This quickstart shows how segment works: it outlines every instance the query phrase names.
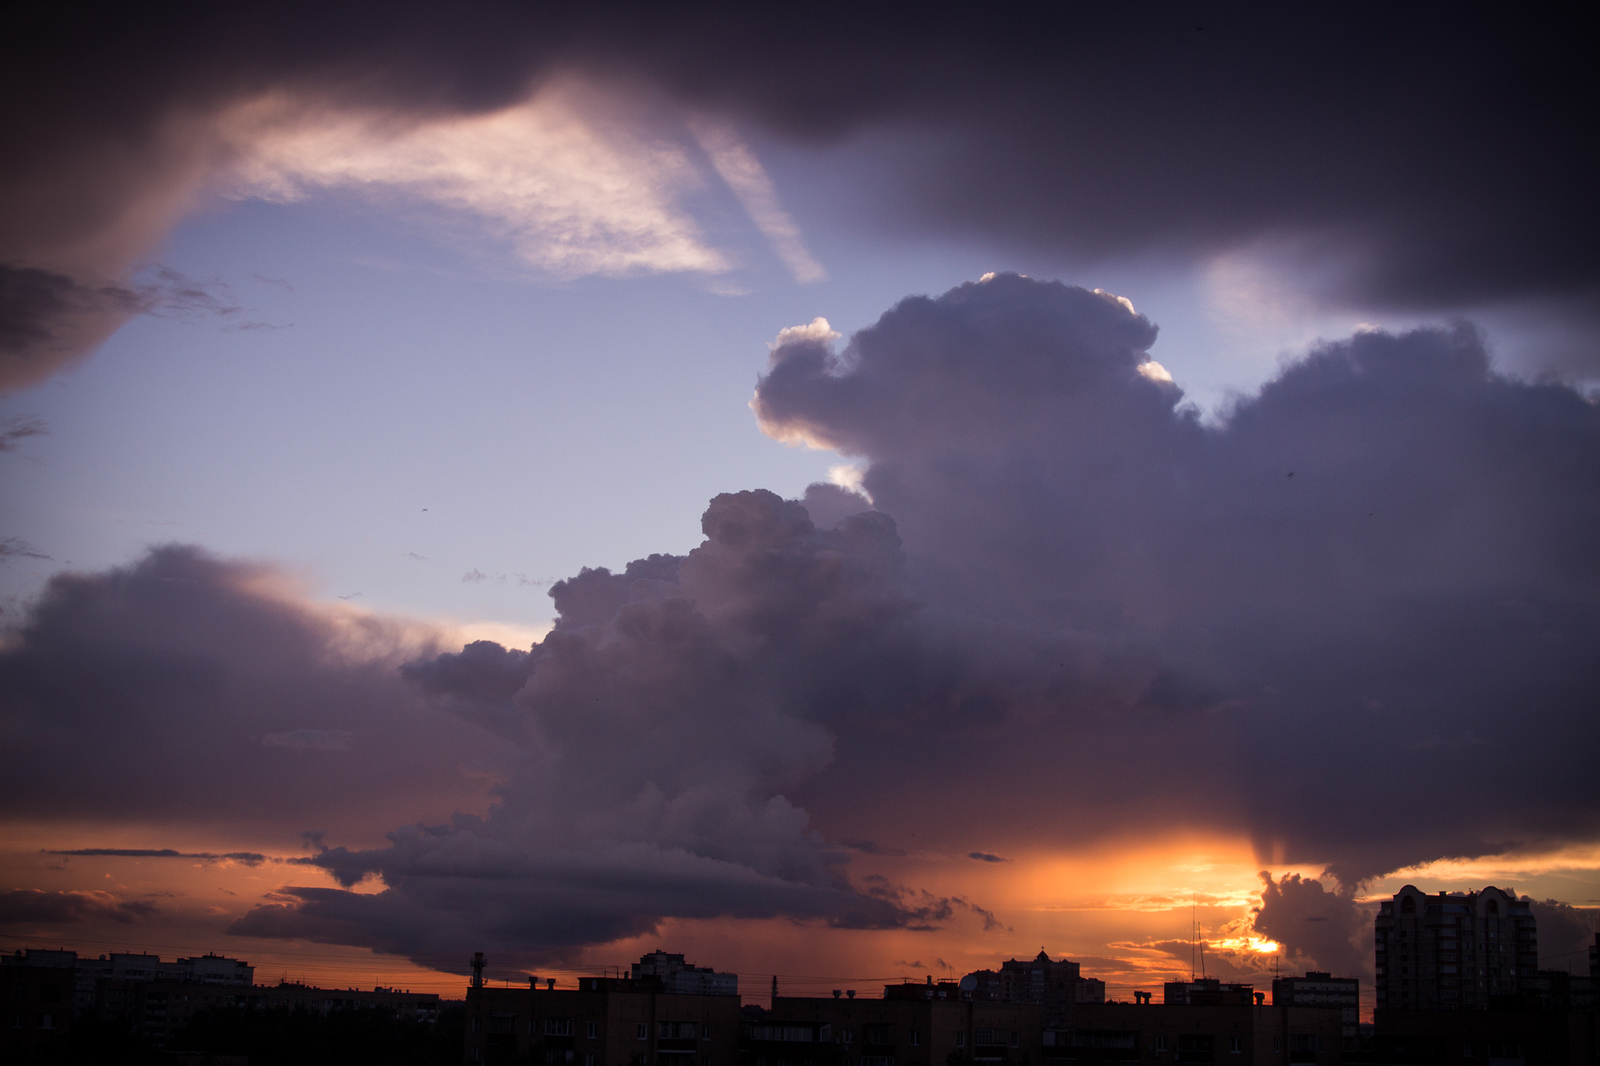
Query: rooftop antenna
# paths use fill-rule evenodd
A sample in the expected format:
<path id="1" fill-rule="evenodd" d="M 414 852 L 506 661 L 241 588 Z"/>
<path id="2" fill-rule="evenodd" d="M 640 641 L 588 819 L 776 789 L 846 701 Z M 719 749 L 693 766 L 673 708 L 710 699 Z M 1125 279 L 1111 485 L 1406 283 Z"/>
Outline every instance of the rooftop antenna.
<path id="1" fill-rule="evenodd" d="M 1196 974 L 1196 948 L 1198 924 L 1197 919 L 1197 893 L 1192 893 L 1191 938 L 1191 957 L 1190 980 L 1194 982 Z"/>

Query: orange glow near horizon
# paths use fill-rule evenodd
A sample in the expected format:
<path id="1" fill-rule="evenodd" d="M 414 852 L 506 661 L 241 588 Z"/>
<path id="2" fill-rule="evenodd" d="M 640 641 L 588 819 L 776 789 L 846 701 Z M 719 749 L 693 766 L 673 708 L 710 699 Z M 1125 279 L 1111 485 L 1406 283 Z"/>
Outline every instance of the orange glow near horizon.
<path id="1" fill-rule="evenodd" d="M 1158 992 L 1163 981 L 1185 979 L 1191 971 L 1262 984 L 1304 960 L 1253 930 L 1252 909 L 1261 900 L 1260 868 L 1247 841 L 1178 836 L 1142 841 L 1134 847 L 1015 854 L 995 863 L 926 852 L 899 857 L 863 856 L 851 867 L 855 878 L 873 873 L 953 901 L 950 918 L 936 930 L 852 930 L 780 920 L 663 920 L 650 934 L 575 951 L 534 972 L 568 987 L 581 975 L 617 971 L 656 947 L 683 953 L 695 963 L 739 973 L 745 1001 L 765 1003 L 774 973 L 785 995 L 827 995 L 834 987 L 876 996 L 885 983 L 946 979 L 1045 951 L 1081 962 L 1083 975 L 1105 981 L 1109 998 L 1129 999 L 1134 988 Z M 234 918 L 287 885 L 334 886 L 332 878 L 319 868 L 270 860 L 255 865 L 224 859 L 53 856 L 40 849 L 94 846 L 153 847 L 154 834 L 125 827 L 8 826 L 0 871 L 8 888 L 98 893 L 106 900 L 136 901 L 154 908 L 146 918 L 21 929 L 0 947 L 72 948 L 84 954 L 141 951 L 173 957 L 213 952 L 250 961 L 260 984 L 288 980 L 329 987 L 395 986 L 457 998 L 464 994 L 465 978 L 355 947 L 237 937 L 224 931 Z M 1515 873 L 1525 885 L 1535 870 L 1594 874 L 1570 863 L 1600 860 L 1593 849 L 1537 857 Z M 203 831 L 173 829 L 160 836 L 163 845 L 196 852 L 248 851 L 235 841 L 205 845 Z M 497 961 L 493 944 L 462 944 L 461 969 L 476 949 L 489 954 L 489 978 L 521 985 L 530 974 Z M 1488 872 L 1490 862 L 1431 865 L 1440 872 Z M 1272 869 L 1316 878 L 1317 868 Z M 384 886 L 372 879 L 355 890 L 374 893 Z M 1513 863 L 1502 857 L 1492 869 L 1503 875 Z"/>

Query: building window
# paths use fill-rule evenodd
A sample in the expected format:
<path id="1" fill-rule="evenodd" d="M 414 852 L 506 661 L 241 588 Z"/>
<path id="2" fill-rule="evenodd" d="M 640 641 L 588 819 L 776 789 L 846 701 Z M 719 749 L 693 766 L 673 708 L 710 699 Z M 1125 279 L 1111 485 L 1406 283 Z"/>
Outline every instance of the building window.
<path id="1" fill-rule="evenodd" d="M 55 1015 L 52 1013 L 45 1013 L 40 1016 L 40 1023 L 39 1027 L 42 1029 L 53 1029 L 56 1027 L 55 1022 Z"/>
<path id="2" fill-rule="evenodd" d="M 589 1039 L 597 1039 L 597 1023 L 593 1021 L 586 1022 L 586 1037 Z"/>
<path id="3" fill-rule="evenodd" d="M 636 1039 L 641 1040 L 648 1040 L 648 1024 L 642 1022 L 637 1024 Z"/>
<path id="4" fill-rule="evenodd" d="M 584 1058 L 584 1066 L 595 1066 L 595 1055 L 592 1053 L 585 1053 Z"/>
<path id="5" fill-rule="evenodd" d="M 920 1046 L 920 1039 L 919 1032 L 916 1028 L 909 1031 L 909 1044 L 912 1046 Z"/>
<path id="6" fill-rule="evenodd" d="M 966 1046 L 966 1032 L 964 1031 L 958 1031 L 956 1035 L 956 1047 L 963 1048 Z"/>
<path id="7" fill-rule="evenodd" d="M 1469 1058 L 1473 1057 L 1473 1050 L 1471 1041 L 1466 1041 L 1463 1046 L 1463 1058 Z"/>
<path id="8" fill-rule="evenodd" d="M 549 1036 L 573 1036 L 573 1018 L 546 1018 L 544 1024 L 544 1035 Z"/>
<path id="9" fill-rule="evenodd" d="M 711 1026 L 708 1024 L 702 1025 L 701 1040 L 711 1040 Z"/>
<path id="10" fill-rule="evenodd" d="M 1234 1036 L 1230 1038 L 1230 1054 L 1242 1054 L 1242 1038 L 1239 1036 Z"/>
<path id="11" fill-rule="evenodd" d="M 1154 1050 L 1157 1052 L 1165 1052 L 1167 1049 L 1167 1041 L 1165 1035 L 1158 1035 L 1155 1039 Z"/>

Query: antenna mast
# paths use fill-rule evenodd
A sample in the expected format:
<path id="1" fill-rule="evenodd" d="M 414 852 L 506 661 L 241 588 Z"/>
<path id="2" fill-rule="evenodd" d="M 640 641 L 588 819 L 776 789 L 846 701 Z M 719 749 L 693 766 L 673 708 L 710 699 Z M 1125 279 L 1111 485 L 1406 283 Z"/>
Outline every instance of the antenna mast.
<path id="1" fill-rule="evenodd" d="M 1198 930 L 1197 913 L 1197 893 L 1192 893 L 1191 936 L 1191 957 L 1190 980 L 1192 984 L 1196 977 L 1196 955 Z"/>

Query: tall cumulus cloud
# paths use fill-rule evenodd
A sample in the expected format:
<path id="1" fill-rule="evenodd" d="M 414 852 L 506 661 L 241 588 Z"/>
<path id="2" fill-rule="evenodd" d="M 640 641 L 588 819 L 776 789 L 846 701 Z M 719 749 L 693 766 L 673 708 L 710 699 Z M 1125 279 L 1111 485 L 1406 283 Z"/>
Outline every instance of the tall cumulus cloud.
<path id="1" fill-rule="evenodd" d="M 480 814 L 412 818 L 380 847 L 334 832 L 312 860 L 342 887 L 294 886 L 238 919 L 234 932 L 355 944 L 455 967 L 471 943 L 527 965 L 654 929 L 663 918 L 779 917 L 851 928 L 934 928 L 979 905 L 851 873 L 851 849 L 1000 853 L 1196 830 L 1253 838 L 1265 863 L 1325 864 L 1342 887 L 1421 861 L 1595 840 L 1600 816 L 1583 764 L 1599 739 L 1592 711 L 1600 680 L 1600 411 L 1571 388 L 1499 376 L 1471 328 L 1364 334 L 1315 348 L 1211 427 L 1151 357 L 1158 330 L 1122 299 L 1103 293 L 1005 274 L 900 304 L 843 344 L 821 325 L 783 332 L 753 404 L 764 430 L 859 457 L 865 496 L 817 486 L 801 502 L 754 490 L 711 500 L 695 550 L 583 573 L 553 586 L 557 626 L 527 651 L 482 641 L 453 652 L 369 657 L 361 672 L 332 674 L 372 708 L 426 706 L 428 728 L 377 756 L 367 748 L 375 722 L 323 697 L 333 634 L 254 591 L 249 572 L 171 548 L 126 571 L 59 578 L 0 661 L 13 735 L 32 736 L 60 794 L 131 745 L 160 759 L 184 728 L 231 731 L 230 759 L 340 761 L 375 780 L 440 735 L 491 737 L 495 803 Z M 1295 945 L 1327 966 L 1360 947 L 1348 889 L 1282 879 L 1267 885 L 1258 930 L 1317 929 Z M 284 680 L 306 686 L 299 716 L 256 690 Z M 1495 782 L 1478 803 L 1463 783 Z"/>

